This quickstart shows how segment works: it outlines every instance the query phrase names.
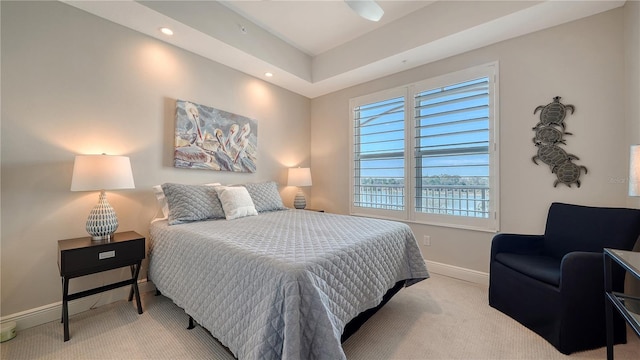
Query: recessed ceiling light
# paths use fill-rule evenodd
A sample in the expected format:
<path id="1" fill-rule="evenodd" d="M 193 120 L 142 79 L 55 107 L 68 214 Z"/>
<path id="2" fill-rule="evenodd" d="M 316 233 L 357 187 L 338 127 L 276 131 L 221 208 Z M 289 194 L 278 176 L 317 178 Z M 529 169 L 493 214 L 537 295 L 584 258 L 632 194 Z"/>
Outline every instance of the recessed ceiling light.
<path id="1" fill-rule="evenodd" d="M 270 72 L 266 72 L 264 75 L 267 77 L 272 77 L 273 75 L 274 74 Z"/>
<path id="2" fill-rule="evenodd" d="M 162 27 L 161 29 L 160 27 L 160 31 L 164 34 L 169 36 L 173 35 L 173 31 L 170 29 L 166 27 Z"/>

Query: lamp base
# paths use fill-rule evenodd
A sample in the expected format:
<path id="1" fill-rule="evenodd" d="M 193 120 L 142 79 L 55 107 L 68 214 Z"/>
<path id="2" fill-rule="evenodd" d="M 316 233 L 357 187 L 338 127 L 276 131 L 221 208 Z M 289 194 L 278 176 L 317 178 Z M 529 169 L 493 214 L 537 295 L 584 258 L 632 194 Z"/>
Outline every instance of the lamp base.
<path id="1" fill-rule="evenodd" d="M 304 209 L 306 206 L 306 200 L 304 194 L 301 189 L 298 189 L 298 191 L 294 199 L 294 207 L 297 209 Z"/>
<path id="2" fill-rule="evenodd" d="M 111 241 L 113 237 L 113 232 L 112 234 L 101 236 L 93 236 L 91 237 L 92 241 L 103 242 L 101 241 L 109 242 Z"/>
<path id="3" fill-rule="evenodd" d="M 117 229 L 119 224 L 114 210 L 107 200 L 105 191 L 103 190 L 100 194 L 98 203 L 91 211 L 86 223 L 86 230 L 92 237 L 93 241 L 107 241 L 111 240 L 113 234 Z"/>

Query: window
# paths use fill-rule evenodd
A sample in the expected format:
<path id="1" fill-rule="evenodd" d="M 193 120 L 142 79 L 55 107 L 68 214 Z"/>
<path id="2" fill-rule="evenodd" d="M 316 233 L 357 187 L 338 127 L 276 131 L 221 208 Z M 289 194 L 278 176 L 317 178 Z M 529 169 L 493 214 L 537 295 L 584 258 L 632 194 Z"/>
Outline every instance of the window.
<path id="1" fill-rule="evenodd" d="M 441 225 L 493 231 L 497 230 L 498 169 L 496 140 L 497 128 L 496 64 L 490 64 L 351 100 L 352 138 L 352 158 L 351 213 Z"/>
<path id="2" fill-rule="evenodd" d="M 392 210 L 405 210 L 405 100 L 403 96 L 386 98 L 382 100 L 366 103 L 354 109 L 357 121 L 354 148 L 355 161 L 354 204 L 359 207 Z"/>

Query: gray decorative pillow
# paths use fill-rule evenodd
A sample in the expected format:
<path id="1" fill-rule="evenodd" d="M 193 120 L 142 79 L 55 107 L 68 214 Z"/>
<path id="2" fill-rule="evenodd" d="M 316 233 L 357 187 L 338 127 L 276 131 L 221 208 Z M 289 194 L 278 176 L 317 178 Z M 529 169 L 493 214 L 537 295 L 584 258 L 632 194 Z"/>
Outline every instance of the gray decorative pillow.
<path id="1" fill-rule="evenodd" d="M 168 224 L 173 225 L 188 222 L 209 219 L 225 218 L 225 214 L 214 186 L 200 185 L 191 185 L 168 183 L 164 183 L 162 189 L 168 202 L 169 213 Z"/>
<path id="2" fill-rule="evenodd" d="M 269 182 L 255 183 L 248 183 L 243 185 L 249 193 L 256 209 L 259 213 L 263 212 L 288 209 L 283 204 L 282 199 L 278 191 L 277 184 L 273 181 L 267 181 Z"/>
<path id="3" fill-rule="evenodd" d="M 164 193 L 162 189 L 162 185 L 154 185 L 152 188 L 156 197 L 158 205 L 162 211 L 164 218 L 168 219 L 169 215 L 169 210 L 167 201 Z M 203 185 L 212 186 L 217 186 L 222 185 L 219 183 L 208 183 Z"/>

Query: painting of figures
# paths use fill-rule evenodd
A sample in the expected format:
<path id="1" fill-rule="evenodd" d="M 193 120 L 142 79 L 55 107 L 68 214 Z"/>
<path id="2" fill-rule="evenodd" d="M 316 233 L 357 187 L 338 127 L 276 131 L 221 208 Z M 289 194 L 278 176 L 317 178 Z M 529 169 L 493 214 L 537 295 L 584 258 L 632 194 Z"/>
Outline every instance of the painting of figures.
<path id="1" fill-rule="evenodd" d="M 183 100 L 176 100 L 176 117 L 174 163 L 175 167 L 184 168 L 253 173 L 256 171 L 257 155 L 257 124 L 256 120 L 210 107 Z"/>

